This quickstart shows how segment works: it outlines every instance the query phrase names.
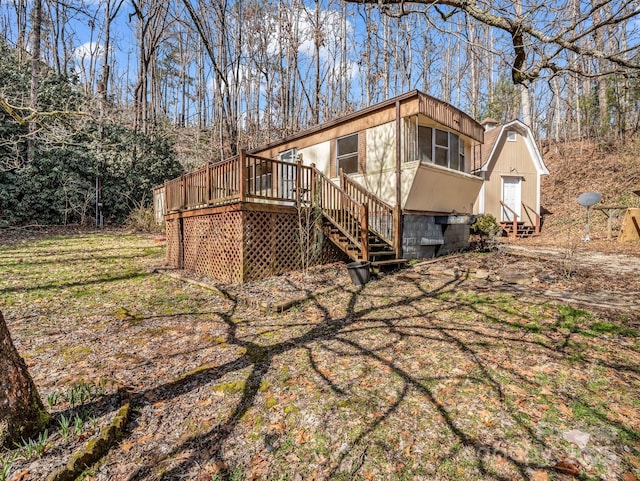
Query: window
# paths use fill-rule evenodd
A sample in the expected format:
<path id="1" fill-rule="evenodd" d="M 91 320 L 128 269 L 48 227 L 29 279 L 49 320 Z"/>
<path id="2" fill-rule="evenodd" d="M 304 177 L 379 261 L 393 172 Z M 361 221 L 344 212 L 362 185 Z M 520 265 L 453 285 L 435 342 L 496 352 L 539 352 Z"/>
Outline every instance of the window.
<path id="1" fill-rule="evenodd" d="M 452 134 L 449 135 L 450 147 L 450 151 L 449 168 L 456 170 L 461 170 L 459 167 L 460 162 L 459 155 L 459 136 Z"/>
<path id="2" fill-rule="evenodd" d="M 434 150 L 435 156 L 434 160 L 436 165 L 439 165 L 444 167 L 448 167 L 449 153 L 449 133 L 435 128 L 435 148 Z"/>
<path id="3" fill-rule="evenodd" d="M 517 135 L 516 131 L 510 130 L 508 131 L 507 132 L 507 141 L 515 142 L 517 139 Z"/>
<path id="4" fill-rule="evenodd" d="M 336 148 L 336 153 L 337 167 L 336 172 L 339 172 L 341 168 L 345 174 L 358 173 L 358 133 L 354 134 L 337 139 Z"/>
<path id="5" fill-rule="evenodd" d="M 465 144 L 464 139 L 453 133 L 446 131 L 426 126 L 418 125 L 416 130 L 411 124 L 407 124 L 407 161 L 419 160 L 425 163 L 431 163 L 454 170 L 465 172 Z"/>
<path id="6" fill-rule="evenodd" d="M 279 155 L 279 160 L 289 162 L 295 162 L 297 159 L 297 150 L 294 148 L 281 152 Z"/>
<path id="7" fill-rule="evenodd" d="M 418 160 L 425 162 L 432 162 L 432 131 L 434 130 L 429 127 L 419 126 L 418 129 Z"/>

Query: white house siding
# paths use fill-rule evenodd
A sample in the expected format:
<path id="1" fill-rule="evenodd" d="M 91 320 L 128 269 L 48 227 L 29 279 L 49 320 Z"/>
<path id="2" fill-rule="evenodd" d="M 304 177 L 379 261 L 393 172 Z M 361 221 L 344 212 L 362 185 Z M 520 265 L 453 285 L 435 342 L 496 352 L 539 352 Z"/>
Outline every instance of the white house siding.
<path id="1" fill-rule="evenodd" d="M 302 161 L 304 165 L 308 165 L 315 164 L 317 169 L 327 176 L 330 176 L 330 168 L 331 156 L 330 141 L 326 141 L 311 146 L 300 149 L 298 153 L 302 155 Z"/>
<path id="2" fill-rule="evenodd" d="M 396 145 L 395 122 L 388 123 L 367 129 L 366 134 L 366 172 L 380 172 L 389 169 L 395 169 L 396 163 Z"/>

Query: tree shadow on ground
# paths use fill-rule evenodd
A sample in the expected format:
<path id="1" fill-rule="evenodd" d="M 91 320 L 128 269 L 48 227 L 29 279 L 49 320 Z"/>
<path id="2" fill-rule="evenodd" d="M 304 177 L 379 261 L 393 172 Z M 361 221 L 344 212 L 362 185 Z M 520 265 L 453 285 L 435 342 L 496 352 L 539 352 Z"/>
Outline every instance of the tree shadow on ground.
<path id="1" fill-rule="evenodd" d="M 197 433 L 182 441 L 162 458 L 172 460 L 170 470 L 154 475 L 155 462 L 144 463 L 127 479 L 180 479 L 192 470 L 210 464 L 219 466 L 218 476 L 223 479 L 231 476 L 232 468 L 225 457 L 224 445 L 238 427 L 241 420 L 256 403 L 263 381 L 276 364 L 277 357 L 296 350 L 305 352 L 312 371 L 336 397 L 348 397 L 350 392 L 321 368 L 314 352 L 319 346 L 345 361 L 366 362 L 386 372 L 401 383 L 394 396 L 369 419 L 363 420 L 364 425 L 348 444 L 325 469 L 326 478 L 340 477 L 346 470 L 348 479 L 355 477 L 365 462 L 373 434 L 403 408 L 411 394 L 420 396 L 437 415 L 442 425 L 455 442 L 438 457 L 440 463 L 449 460 L 461 447 L 474 453 L 478 471 L 484 479 L 509 480 L 514 476 L 497 472 L 489 460 L 500 457 L 520 479 L 529 479 L 533 471 L 555 472 L 556 463 L 541 461 L 528 461 L 491 439 L 482 439 L 457 419 L 454 404 L 433 387 L 438 382 L 464 382 L 485 386 L 513 425 L 539 449 L 550 449 L 544 436 L 537 432 L 532 422 L 522 416 L 517 405 L 504 389 L 505 381 L 500 378 L 482 351 L 488 348 L 499 350 L 503 342 L 519 346 L 524 350 L 540 350 L 550 360 L 562 361 L 575 353 L 565 335 L 552 329 L 537 336 L 529 336 L 523 327 L 536 320 L 532 316 L 495 301 L 455 296 L 466 280 L 458 277 L 433 288 L 420 280 L 396 280 L 391 282 L 406 284 L 407 295 L 392 296 L 381 289 L 375 291 L 367 286 L 345 292 L 346 299 L 338 310 L 324 297 L 312 297 L 308 303 L 321 313 L 318 322 L 283 323 L 265 322 L 266 332 L 280 332 L 288 327 L 304 328 L 305 332 L 280 342 L 269 344 L 249 340 L 239 329 L 240 307 L 232 301 L 232 308 L 213 313 L 224 322 L 226 333 L 225 343 L 242 349 L 243 354 L 219 365 L 205 366 L 174 381 L 131 394 L 134 404 L 141 408 L 150 400 L 162 402 L 216 381 L 229 374 L 248 370 L 240 397 L 223 420 L 204 432 Z M 443 345 L 470 363 L 467 373 L 412 371 L 399 360 L 384 354 L 390 347 L 407 340 L 418 341 L 427 349 L 432 345 Z M 535 389 L 544 389 L 545 384 L 506 362 L 499 368 L 517 382 Z M 595 406 L 591 409 L 594 416 L 637 441 L 637 432 L 622 422 L 611 420 Z M 369 344 L 367 334 L 384 328 L 386 340 L 378 345 Z M 568 391 L 560 396 L 567 404 L 585 401 Z M 469 325 L 466 318 L 482 319 L 486 325 Z M 446 312 L 451 319 L 446 324 L 437 320 Z M 347 458 L 356 459 L 346 467 Z"/>

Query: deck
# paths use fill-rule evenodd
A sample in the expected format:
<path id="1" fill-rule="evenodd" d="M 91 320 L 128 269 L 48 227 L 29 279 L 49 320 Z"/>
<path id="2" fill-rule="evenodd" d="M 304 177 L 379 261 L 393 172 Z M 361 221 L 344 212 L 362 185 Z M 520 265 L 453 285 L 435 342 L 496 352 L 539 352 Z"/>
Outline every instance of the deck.
<path id="1" fill-rule="evenodd" d="M 339 257 L 337 250 L 352 260 L 386 264 L 400 260 L 401 240 L 398 235 L 401 219 L 400 208 L 388 205 L 347 176 L 340 174 L 339 184 L 328 178 L 315 167 L 252 155 L 242 151 L 239 155 L 215 164 L 208 164 L 195 171 L 169 181 L 155 190 L 154 195 L 163 199 L 155 205 L 163 205 L 169 243 L 167 253 L 170 264 L 238 282 L 297 269 L 305 262 L 303 251 L 313 250 L 313 246 L 302 245 L 315 238 L 308 230 L 318 230 L 332 245 L 325 246 L 317 256 L 318 263 Z M 216 263 L 226 263 L 229 268 L 212 265 Z"/>

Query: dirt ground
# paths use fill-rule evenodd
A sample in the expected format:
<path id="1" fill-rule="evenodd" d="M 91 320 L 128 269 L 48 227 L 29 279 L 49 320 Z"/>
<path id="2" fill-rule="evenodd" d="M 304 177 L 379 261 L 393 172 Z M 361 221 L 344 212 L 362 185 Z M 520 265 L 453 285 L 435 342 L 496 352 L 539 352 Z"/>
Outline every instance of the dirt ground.
<path id="1" fill-rule="evenodd" d="M 590 245 L 543 245 L 540 241 L 507 243 L 491 253 L 472 252 L 412 263 L 401 271 L 380 274 L 364 287 L 353 286 L 342 263 L 240 286 L 226 286 L 188 276 L 181 280 L 162 269 L 163 248 L 150 237 L 108 232 L 20 238 L 0 246 L 2 308 L 11 332 L 53 417 L 41 454 L 25 445 L 0 453 L 7 480 L 43 480 L 106 427 L 124 401 L 132 403 L 131 416 L 121 439 L 83 475 L 85 480 L 258 479 L 512 480 L 635 480 L 640 474 L 640 257 L 627 245 L 622 253 L 603 253 Z M 296 299 L 283 313 L 269 307 Z"/>

